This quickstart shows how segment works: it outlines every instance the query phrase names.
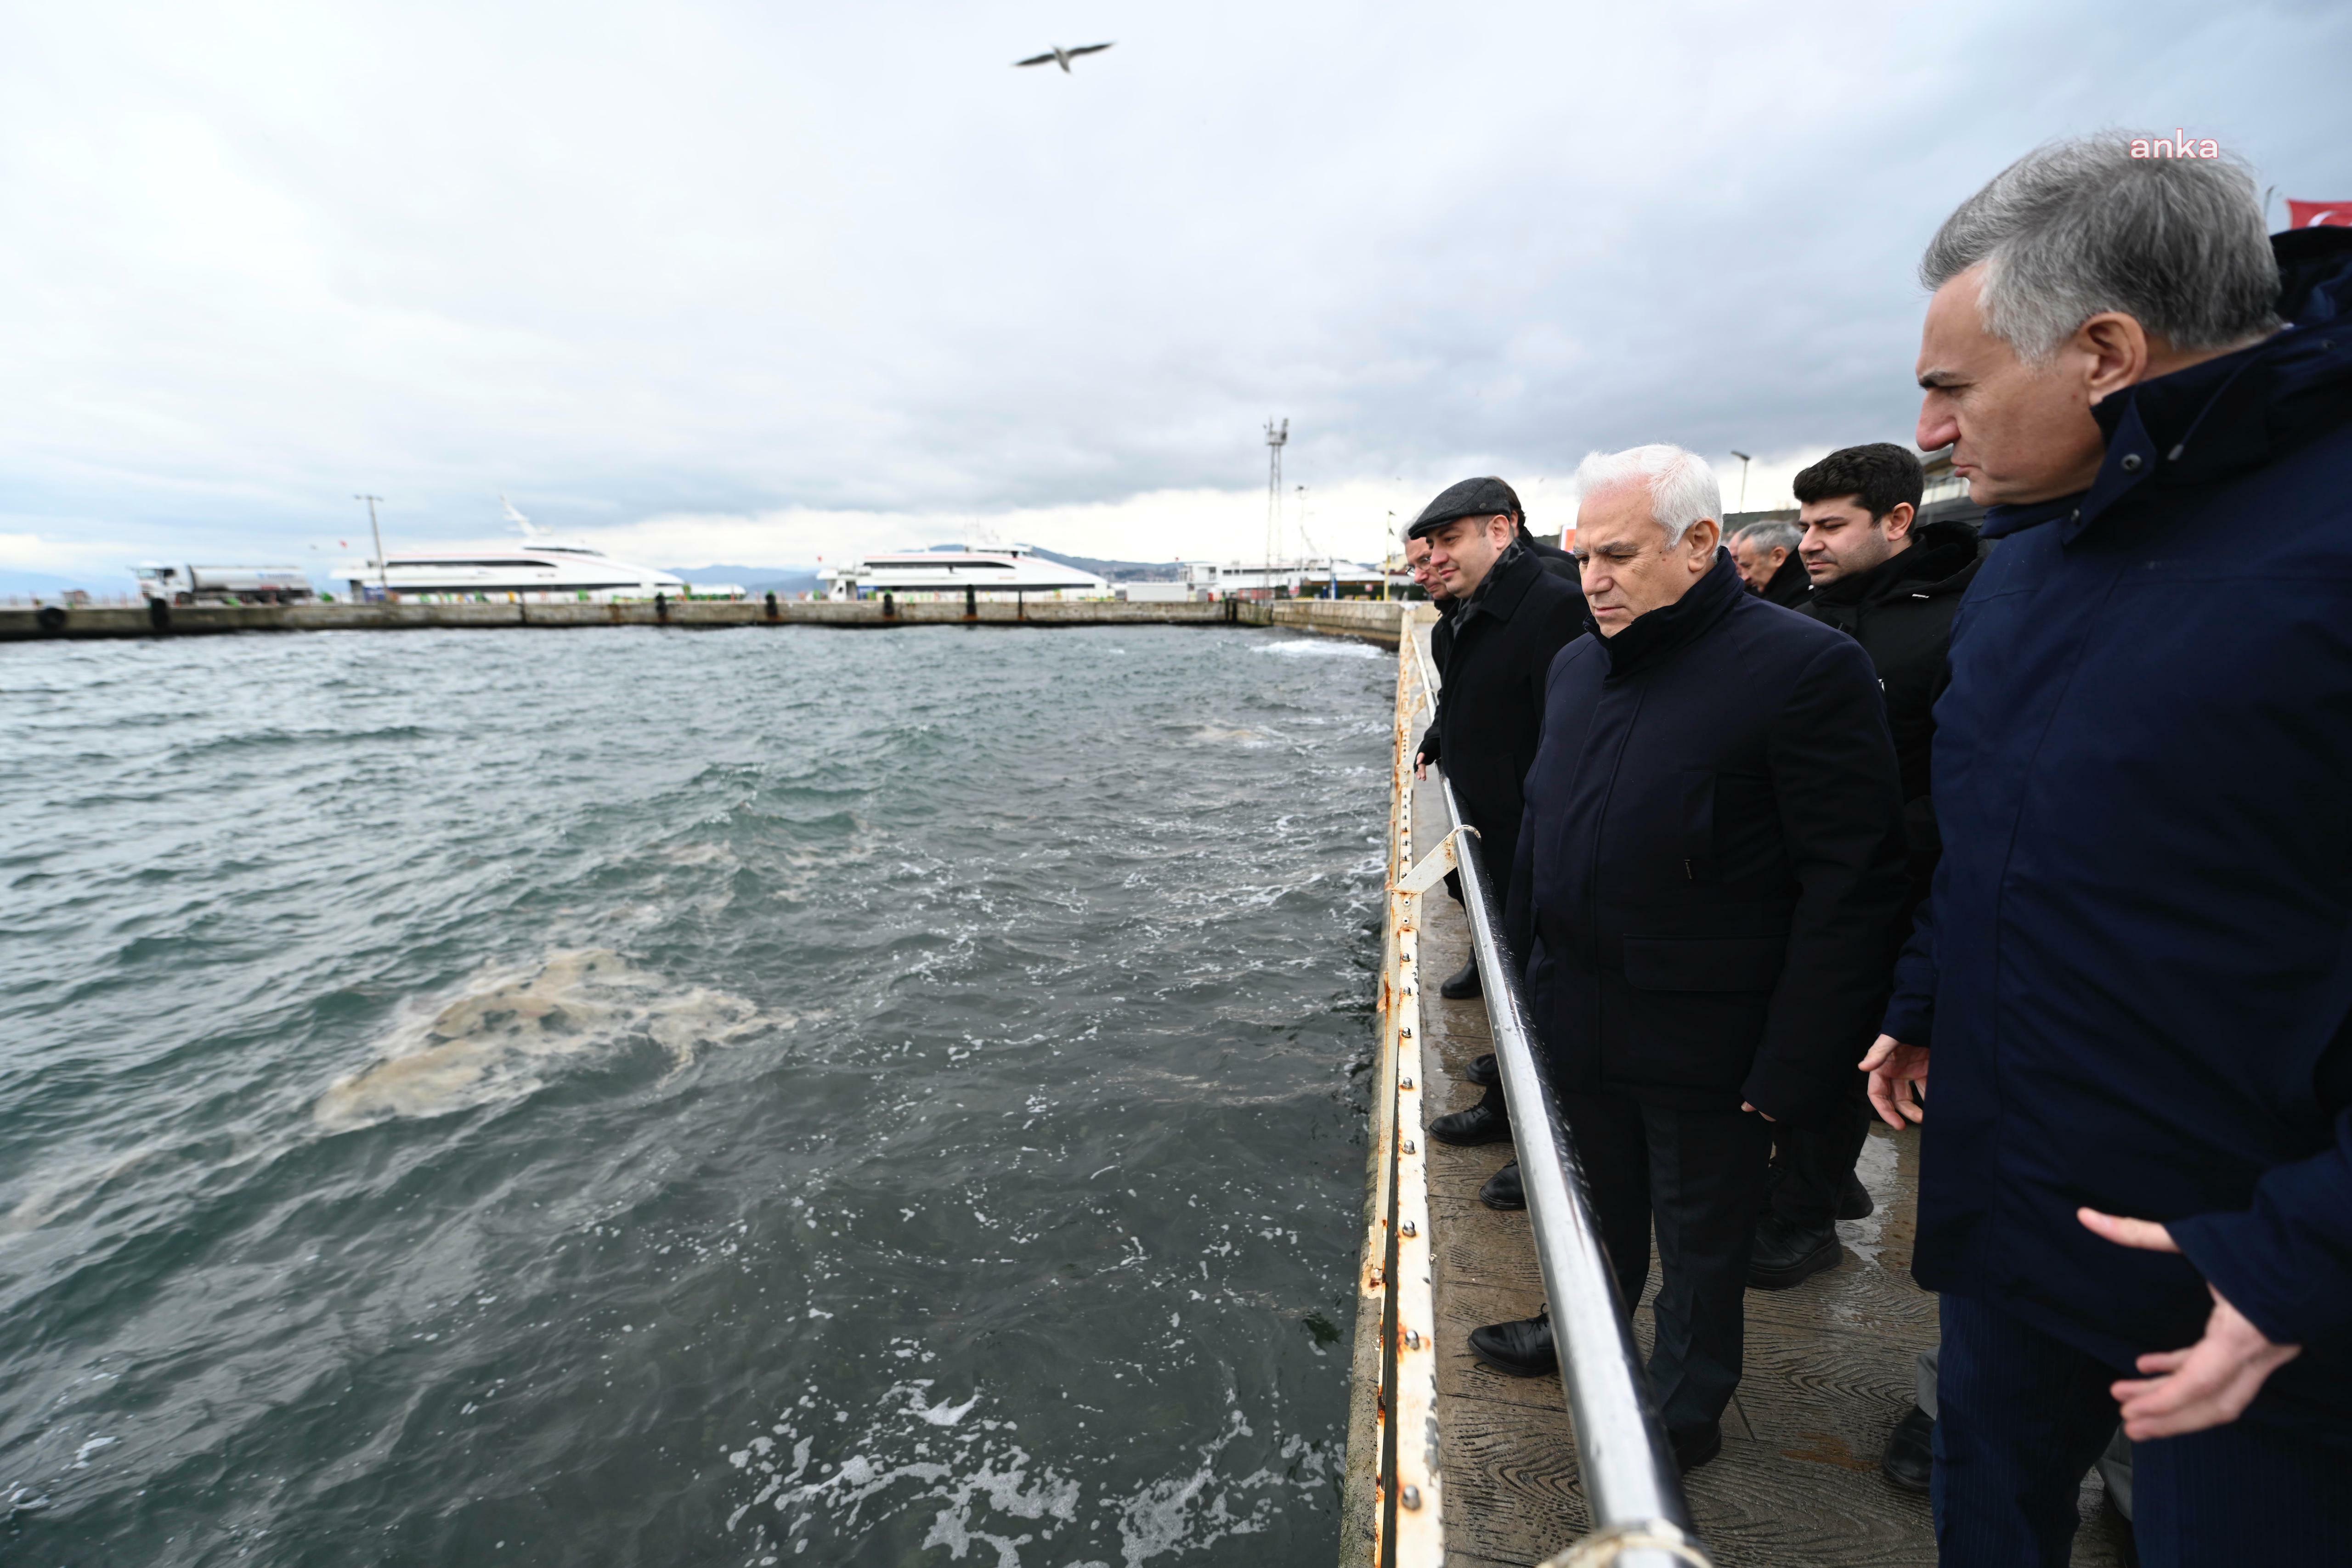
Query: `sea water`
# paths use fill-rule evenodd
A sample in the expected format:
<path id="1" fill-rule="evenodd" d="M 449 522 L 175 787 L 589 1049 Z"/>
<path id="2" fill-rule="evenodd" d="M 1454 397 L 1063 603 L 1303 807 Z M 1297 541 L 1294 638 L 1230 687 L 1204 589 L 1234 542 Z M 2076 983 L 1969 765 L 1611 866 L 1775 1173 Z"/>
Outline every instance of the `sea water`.
<path id="1" fill-rule="evenodd" d="M 1321 1564 L 1335 1547 L 1377 927 L 1391 659 L 1365 645 L 1244 628 L 425 632 L 18 645 L 0 657 L 0 1558 L 29 1564 L 373 1563 Z"/>

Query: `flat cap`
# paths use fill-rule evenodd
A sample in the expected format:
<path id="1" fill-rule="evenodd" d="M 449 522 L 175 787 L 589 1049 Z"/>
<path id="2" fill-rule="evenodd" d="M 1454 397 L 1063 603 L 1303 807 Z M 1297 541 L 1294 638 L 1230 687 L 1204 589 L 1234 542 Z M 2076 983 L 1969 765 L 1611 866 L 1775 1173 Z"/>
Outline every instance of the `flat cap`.
<path id="1" fill-rule="evenodd" d="M 1446 488 L 1431 502 L 1407 529 L 1407 538 L 1423 538 L 1446 523 L 1460 517 L 1506 515 L 1517 518 L 1523 515 L 1519 500 L 1512 487 L 1499 477 L 1488 476 L 1463 480 Z"/>

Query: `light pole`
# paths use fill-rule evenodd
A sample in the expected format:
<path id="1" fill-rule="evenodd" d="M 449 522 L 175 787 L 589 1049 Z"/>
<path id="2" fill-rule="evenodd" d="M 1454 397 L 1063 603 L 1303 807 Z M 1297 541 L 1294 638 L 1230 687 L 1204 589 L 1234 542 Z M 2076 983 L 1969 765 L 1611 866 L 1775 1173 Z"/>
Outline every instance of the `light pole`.
<path id="1" fill-rule="evenodd" d="M 353 497 L 367 503 L 371 519 L 371 526 L 376 551 L 376 563 L 378 567 L 380 591 L 388 602 L 389 598 L 387 569 L 375 506 L 384 497 L 367 494 L 358 494 Z"/>
<path id="2" fill-rule="evenodd" d="M 1743 464 L 1741 479 L 1739 510 L 1745 511 L 1745 489 L 1748 465 L 1750 461 L 1749 455 L 1734 450 L 1729 455 L 1739 458 Z"/>
<path id="3" fill-rule="evenodd" d="M 1270 604 L 1274 598 L 1272 569 L 1278 546 L 1280 525 L 1280 495 L 1282 450 L 1287 440 L 1287 417 L 1277 423 L 1270 418 L 1265 424 L 1265 439 L 1270 456 L 1268 519 L 1265 558 L 1264 582 L 1267 600 Z"/>

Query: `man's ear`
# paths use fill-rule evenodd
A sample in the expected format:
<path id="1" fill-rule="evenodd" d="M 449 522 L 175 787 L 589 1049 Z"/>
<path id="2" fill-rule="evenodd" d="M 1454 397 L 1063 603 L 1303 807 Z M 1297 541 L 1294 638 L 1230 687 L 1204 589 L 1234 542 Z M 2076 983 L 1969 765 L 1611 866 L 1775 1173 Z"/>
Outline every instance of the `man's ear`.
<path id="1" fill-rule="evenodd" d="M 2137 319 L 2126 313 L 2110 311 L 2093 316 L 2079 328 L 2066 347 L 2083 364 L 2088 402 L 2093 405 L 2147 377 L 2151 350 L 2147 330 Z"/>
<path id="2" fill-rule="evenodd" d="M 1916 519 L 1916 510 L 1910 503 L 1896 503 L 1882 519 L 1883 532 L 1890 541 L 1907 537 Z"/>
<path id="3" fill-rule="evenodd" d="M 1686 535 L 1685 541 L 1696 558 L 1711 564 L 1721 539 L 1721 528 L 1718 519 L 1708 517 L 1696 521 Z"/>

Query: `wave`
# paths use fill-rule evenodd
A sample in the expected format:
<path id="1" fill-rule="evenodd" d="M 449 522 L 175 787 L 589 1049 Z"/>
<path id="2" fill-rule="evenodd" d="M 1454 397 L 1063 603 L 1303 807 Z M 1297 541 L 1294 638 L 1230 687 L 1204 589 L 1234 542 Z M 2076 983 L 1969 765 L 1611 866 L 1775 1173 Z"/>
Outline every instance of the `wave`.
<path id="1" fill-rule="evenodd" d="M 313 1120 L 322 1128 L 340 1132 L 397 1118 L 425 1118 L 522 1097 L 541 1086 L 544 1072 L 563 1061 L 604 1054 L 635 1038 L 647 1037 L 671 1055 L 675 1071 L 689 1066 L 701 1048 L 736 1040 L 761 1023 L 759 1009 L 745 998 L 705 987 L 681 988 L 632 966 L 609 948 L 551 951 L 536 967 L 486 967 L 463 984 L 457 995 L 431 1014 L 395 1025 L 374 1064 L 336 1081 L 313 1105 Z"/>
<path id="2" fill-rule="evenodd" d="M 1255 650 L 1259 653 L 1289 656 L 1334 656 L 1365 658 L 1388 658 L 1392 656 L 1385 651 L 1365 643 L 1340 637 L 1310 637 L 1289 639 L 1265 643 Z"/>

